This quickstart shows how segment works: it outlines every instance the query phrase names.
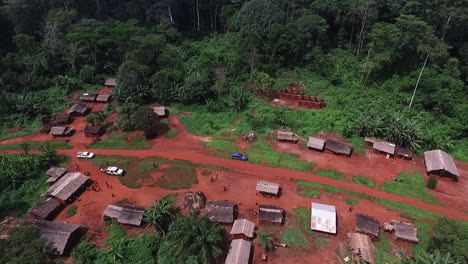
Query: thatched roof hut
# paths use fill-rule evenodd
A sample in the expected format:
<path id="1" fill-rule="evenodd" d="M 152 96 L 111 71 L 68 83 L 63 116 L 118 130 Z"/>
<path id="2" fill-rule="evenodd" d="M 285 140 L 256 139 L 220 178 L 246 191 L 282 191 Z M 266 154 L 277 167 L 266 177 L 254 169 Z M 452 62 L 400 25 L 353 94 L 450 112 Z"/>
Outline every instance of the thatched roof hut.
<path id="1" fill-rule="evenodd" d="M 57 167 L 52 167 L 45 173 L 47 174 L 49 178 L 48 177 L 47 183 L 54 183 L 58 180 L 64 175 L 65 175 L 67 171 L 66 170 L 65 168 Z"/>
<path id="2" fill-rule="evenodd" d="M 433 150 L 424 152 L 424 157 L 426 169 L 427 173 L 437 174 L 443 176 L 447 176 L 455 179 L 456 180 L 460 175 L 457 168 L 453 158 L 445 152 L 441 150 Z"/>
<path id="3" fill-rule="evenodd" d="M 376 141 L 373 145 L 373 149 L 393 156 L 395 153 L 396 146 L 394 143 L 383 141 Z"/>
<path id="4" fill-rule="evenodd" d="M 356 232 L 358 232 L 371 235 L 375 238 L 379 236 L 380 226 L 380 224 L 376 218 L 364 214 L 358 213 L 356 215 Z"/>
<path id="5" fill-rule="evenodd" d="M 350 233 L 348 234 L 350 241 L 351 252 L 353 263 L 362 263 L 363 260 L 367 263 L 372 264 L 376 263 L 375 256 L 375 247 L 372 243 L 370 238 L 365 235 L 357 233 Z"/>
<path id="6" fill-rule="evenodd" d="M 328 233 L 336 234 L 337 230 L 336 218 L 336 210 L 335 206 L 317 203 L 312 202 L 311 207 L 311 229 L 313 230 L 320 231 Z"/>
<path id="7" fill-rule="evenodd" d="M 201 210 L 205 207 L 206 199 L 204 193 L 200 192 L 188 192 L 184 194 L 182 203 L 182 207 L 190 213 Z"/>
<path id="8" fill-rule="evenodd" d="M 37 220 L 30 222 L 39 228 L 41 236 L 51 243 L 56 250 L 58 255 L 62 255 L 70 249 L 73 244 L 79 241 L 79 237 L 80 233 L 79 230 L 81 226 L 77 224 L 58 222 L 55 221 L 53 222 L 38 220 Z"/>
<path id="9" fill-rule="evenodd" d="M 98 94 L 96 98 L 96 102 L 102 103 L 106 103 L 110 101 L 111 97 L 111 94 Z"/>
<path id="10" fill-rule="evenodd" d="M 251 250 L 251 242 L 241 239 L 236 239 L 231 242 L 226 260 L 225 259 L 225 264 L 248 264 L 249 262 Z"/>
<path id="11" fill-rule="evenodd" d="M 48 189 L 47 194 L 49 196 L 54 197 L 58 199 L 63 202 L 65 202 L 73 198 L 73 196 L 85 187 L 89 180 L 89 177 L 81 173 L 77 172 L 71 172 L 66 174 Z"/>
<path id="12" fill-rule="evenodd" d="M 79 99 L 82 101 L 93 102 L 96 100 L 97 94 L 95 93 L 85 93 L 81 95 Z"/>
<path id="13" fill-rule="evenodd" d="M 326 149 L 331 151 L 336 154 L 340 154 L 350 156 L 352 151 L 352 147 L 350 144 L 334 140 L 330 139 L 327 139 L 325 143 L 325 147 Z"/>
<path id="14" fill-rule="evenodd" d="M 117 79 L 115 78 L 107 78 L 104 85 L 110 88 L 113 88 L 117 86 Z"/>
<path id="15" fill-rule="evenodd" d="M 276 196 L 279 194 L 280 189 L 280 185 L 276 183 L 273 183 L 265 181 L 257 181 L 256 190 L 258 192 L 264 194 Z"/>
<path id="16" fill-rule="evenodd" d="M 54 124 L 50 123 L 43 123 L 40 128 L 40 132 L 43 133 L 50 133 L 51 130 L 53 126 L 54 128 Z"/>
<path id="17" fill-rule="evenodd" d="M 56 117 L 56 123 L 62 125 L 70 123 L 70 121 L 71 119 L 69 115 L 61 115 Z"/>
<path id="18" fill-rule="evenodd" d="M 89 108 L 88 105 L 84 104 L 74 104 L 71 109 L 68 111 L 68 115 L 75 116 L 85 115 L 87 112 Z"/>
<path id="19" fill-rule="evenodd" d="M 84 128 L 84 132 L 86 137 L 97 137 L 103 134 L 104 131 L 102 127 L 102 126 L 97 125 L 99 126 L 87 126 Z"/>
<path id="20" fill-rule="evenodd" d="M 33 217 L 44 220 L 50 220 L 54 218 L 63 208 L 63 204 L 62 204 L 57 200 L 53 198 L 49 197 L 38 203 L 29 210 L 29 212 Z"/>
<path id="21" fill-rule="evenodd" d="M 114 220 L 118 222 L 118 223 L 137 226 L 140 226 L 142 222 L 144 214 L 146 209 L 144 207 L 125 205 L 126 206 L 112 205 L 108 205 L 104 212 L 103 217 L 106 220 Z"/>
<path id="22" fill-rule="evenodd" d="M 277 139 L 281 141 L 288 141 L 297 142 L 298 140 L 297 136 L 292 132 L 287 130 L 283 130 L 281 129 L 277 131 Z"/>
<path id="23" fill-rule="evenodd" d="M 239 219 L 235 220 L 230 233 L 232 235 L 237 235 L 242 234 L 249 238 L 253 238 L 254 237 L 255 229 L 255 223 L 246 219 Z"/>
<path id="24" fill-rule="evenodd" d="M 73 130 L 73 128 L 62 126 L 55 126 L 51 128 L 50 133 L 51 135 L 56 136 L 66 136 L 70 134 Z"/>
<path id="25" fill-rule="evenodd" d="M 259 205 L 259 214 L 258 214 L 260 223 L 261 222 L 268 222 L 278 224 L 283 224 L 284 218 L 284 210 L 281 208 L 276 206 L 270 205 Z"/>
<path id="26" fill-rule="evenodd" d="M 395 155 L 402 158 L 407 159 L 412 159 L 413 155 L 413 151 L 411 149 L 402 147 L 401 146 L 397 146 Z"/>
<path id="27" fill-rule="evenodd" d="M 396 238 L 396 239 L 400 240 L 411 241 L 409 242 L 419 243 L 419 241 L 417 237 L 417 228 L 414 228 L 411 223 L 407 223 L 401 222 L 395 220 L 391 220 L 395 232 Z"/>
<path id="28" fill-rule="evenodd" d="M 205 215 L 211 222 L 224 223 L 233 223 L 234 219 L 234 207 L 235 205 L 233 201 L 217 200 L 209 200 L 206 202 L 205 209 Z"/>
<path id="29" fill-rule="evenodd" d="M 309 137 L 309 142 L 308 140 L 307 146 L 308 148 L 318 150 L 322 152 L 325 146 L 325 140 L 320 138 L 313 137 Z"/>

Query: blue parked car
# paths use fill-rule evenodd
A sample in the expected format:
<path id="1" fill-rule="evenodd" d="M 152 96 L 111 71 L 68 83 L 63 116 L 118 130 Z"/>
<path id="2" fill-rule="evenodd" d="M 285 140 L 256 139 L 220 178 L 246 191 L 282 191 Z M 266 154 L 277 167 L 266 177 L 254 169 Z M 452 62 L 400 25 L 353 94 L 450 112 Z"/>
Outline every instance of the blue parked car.
<path id="1" fill-rule="evenodd" d="M 244 161 L 248 160 L 248 157 L 245 155 L 241 153 L 233 153 L 232 155 L 232 159 L 242 160 Z"/>

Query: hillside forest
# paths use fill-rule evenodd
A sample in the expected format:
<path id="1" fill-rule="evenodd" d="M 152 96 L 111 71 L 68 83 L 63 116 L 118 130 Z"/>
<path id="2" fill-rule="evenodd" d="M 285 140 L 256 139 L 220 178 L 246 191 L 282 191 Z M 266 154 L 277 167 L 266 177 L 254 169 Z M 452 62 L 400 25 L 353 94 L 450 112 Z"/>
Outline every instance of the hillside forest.
<path id="1" fill-rule="evenodd" d="M 289 127 L 303 137 L 321 130 L 333 131 L 348 138 L 374 136 L 422 151 L 437 148 L 445 149 L 458 159 L 468 161 L 468 92 L 466 85 L 468 78 L 468 0 L 462 0 L 351 0 L 208 0 L 129 0 L 125 1 L 105 0 L 0 0 L 0 133 L 5 134 L 15 128 L 24 133 L 33 132 L 56 112 L 71 106 L 66 97 L 78 90 L 93 91 L 101 87 L 105 76 L 118 76 L 119 86 L 113 93 L 119 104 L 119 113 L 124 116 L 142 105 L 157 103 L 168 105 L 198 105 L 209 124 L 215 124 L 220 116 L 232 116 L 239 112 L 246 116 L 243 125 L 245 131 L 253 130 L 261 135 L 281 126 Z M 307 94 L 324 98 L 328 107 L 322 111 L 276 108 L 264 104 L 257 108 L 255 115 L 248 111 L 258 105 L 259 95 L 271 94 L 297 81 Z M 120 128 L 131 128 L 119 117 Z"/>

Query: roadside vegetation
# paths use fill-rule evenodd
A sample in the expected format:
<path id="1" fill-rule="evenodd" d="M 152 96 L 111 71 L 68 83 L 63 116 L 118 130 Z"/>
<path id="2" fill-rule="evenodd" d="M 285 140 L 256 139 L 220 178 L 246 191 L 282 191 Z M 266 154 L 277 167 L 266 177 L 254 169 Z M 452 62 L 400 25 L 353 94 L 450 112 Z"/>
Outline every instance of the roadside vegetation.
<path id="1" fill-rule="evenodd" d="M 303 180 L 296 180 L 296 193 L 300 195 L 300 196 L 312 198 L 315 195 L 319 195 L 323 191 L 330 193 L 340 193 L 348 195 L 357 198 L 369 200 L 373 197 L 369 196 L 371 195 L 351 191 L 331 186 Z"/>
<path id="2" fill-rule="evenodd" d="M 26 141 L 22 141 L 24 142 L 14 143 L 10 144 L 0 145 L 0 150 L 25 150 L 23 149 L 32 150 L 40 150 L 45 143 L 46 142 Z M 50 146 L 54 149 L 70 149 L 73 147 L 72 146 L 68 144 L 68 140 L 53 140 L 51 141 L 47 141 Z"/>
<path id="3" fill-rule="evenodd" d="M 321 169 L 313 172 L 315 173 L 313 174 L 320 176 L 326 177 L 338 180 L 346 180 L 346 177 L 341 173 L 334 170 L 329 170 Z"/>
<path id="4" fill-rule="evenodd" d="M 70 217 L 74 216 L 77 212 L 78 210 L 78 206 L 74 205 L 70 207 L 66 210 L 65 215 L 67 216 L 65 217 Z"/>
<path id="5" fill-rule="evenodd" d="M 362 175 L 354 175 L 352 179 L 353 183 L 365 186 L 371 188 L 375 188 L 376 183 L 373 180 L 366 177 Z"/>
<path id="6" fill-rule="evenodd" d="M 179 130 L 175 129 L 171 129 L 163 136 L 166 138 L 171 139 L 176 137 L 180 132 Z"/>
<path id="7" fill-rule="evenodd" d="M 146 141 L 142 135 L 134 135 L 134 132 L 119 132 L 108 137 L 104 139 L 91 144 L 91 145 L 87 146 L 88 149 L 147 149 L 151 148 L 151 144 Z"/>

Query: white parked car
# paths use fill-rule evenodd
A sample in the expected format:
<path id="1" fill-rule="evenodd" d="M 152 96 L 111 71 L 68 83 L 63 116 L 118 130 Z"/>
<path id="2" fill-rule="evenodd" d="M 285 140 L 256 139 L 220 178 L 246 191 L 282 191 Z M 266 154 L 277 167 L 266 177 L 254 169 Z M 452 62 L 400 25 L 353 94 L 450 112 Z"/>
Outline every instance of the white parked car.
<path id="1" fill-rule="evenodd" d="M 96 155 L 95 154 L 91 152 L 77 152 L 76 157 L 77 155 L 77 158 L 91 159 L 92 158 Z"/>
<path id="2" fill-rule="evenodd" d="M 120 176 L 124 174 L 124 170 L 119 168 L 115 166 L 111 166 L 106 169 L 106 173 L 109 175 L 118 176 Z"/>

